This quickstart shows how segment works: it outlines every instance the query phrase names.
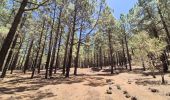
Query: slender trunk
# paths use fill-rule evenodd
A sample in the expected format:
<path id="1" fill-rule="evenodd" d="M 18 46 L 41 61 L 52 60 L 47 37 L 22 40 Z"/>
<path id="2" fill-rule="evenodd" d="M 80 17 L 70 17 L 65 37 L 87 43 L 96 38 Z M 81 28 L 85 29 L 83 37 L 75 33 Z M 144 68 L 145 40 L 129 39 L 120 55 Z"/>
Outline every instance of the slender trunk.
<path id="1" fill-rule="evenodd" d="M 23 0 L 19 9 L 15 17 L 11 27 L 8 33 L 6 38 L 3 43 L 2 47 L 0 51 L 0 56 L 1 54 L 0 61 L 0 72 L 2 69 L 3 65 L 5 62 L 5 58 L 7 54 L 13 39 L 16 32 L 18 26 L 22 17 L 22 15 L 27 4 L 28 0 Z"/>
<path id="2" fill-rule="evenodd" d="M 71 30 L 71 28 L 67 36 L 66 45 L 64 56 L 63 67 L 63 76 L 65 73 L 66 65 L 68 64 L 66 64 L 67 60 L 68 56 L 67 58 L 68 52 L 68 46 L 70 38 Z"/>
<path id="3" fill-rule="evenodd" d="M 12 45 L 9 53 L 7 58 L 6 63 L 2 72 L 1 78 L 4 78 L 6 74 L 6 72 L 9 66 L 11 67 L 9 64 L 10 60 L 12 63 L 13 58 L 12 60 L 11 58 L 13 54 L 13 51 L 16 45 L 17 40 L 18 36 L 18 34 L 16 34 L 15 38 Z"/>
<path id="4" fill-rule="evenodd" d="M 17 61 L 18 69 L 18 70 L 22 70 L 20 66 L 18 65 L 20 65 L 22 60 L 22 56 L 20 56 L 18 63 Z"/>
<path id="5" fill-rule="evenodd" d="M 34 59 L 33 58 L 32 66 L 31 64 L 32 70 L 31 79 L 33 79 L 35 71 L 35 68 L 33 68 L 35 64 L 36 63 Z"/>
<path id="6" fill-rule="evenodd" d="M 19 47 L 15 56 L 14 61 L 11 68 L 11 73 L 12 75 L 13 71 L 16 67 L 16 66 L 19 56 L 20 51 L 23 43 L 23 38 L 19 46 Z"/>
<path id="7" fill-rule="evenodd" d="M 26 73 L 26 71 L 28 68 L 29 63 L 30 59 L 30 56 L 33 45 L 34 39 L 31 39 L 31 41 L 27 55 L 26 60 L 24 66 L 24 73 Z"/>
<path id="8" fill-rule="evenodd" d="M 100 68 L 102 69 L 103 64 L 102 61 L 102 48 L 100 46 Z"/>
<path id="9" fill-rule="evenodd" d="M 113 74 L 113 66 L 114 68 L 113 61 L 114 61 L 113 56 L 113 52 L 111 40 L 111 35 L 110 31 L 108 32 L 109 44 L 110 56 L 111 57 L 110 61 L 111 69 L 111 74 Z"/>
<path id="10" fill-rule="evenodd" d="M 165 83 L 164 72 L 161 76 L 162 80 L 162 84 L 165 84 L 166 82 Z"/>
<path id="11" fill-rule="evenodd" d="M 26 54 L 28 50 L 29 44 L 29 42 L 27 42 L 26 49 L 23 57 L 20 65 L 21 69 L 23 66 L 23 62 L 24 64 Z"/>
<path id="12" fill-rule="evenodd" d="M 50 38 L 49 45 L 47 58 L 45 68 L 46 70 L 45 75 L 46 80 L 48 76 L 48 70 L 50 62 L 51 55 L 52 49 L 52 37 L 54 24 L 56 13 L 56 5 L 55 7 L 53 16 L 51 30 L 50 34 Z"/>
<path id="13" fill-rule="evenodd" d="M 63 32 L 61 28 L 61 33 L 60 34 L 58 47 L 56 59 L 55 68 L 54 73 L 56 74 L 57 69 L 59 64 L 59 56 L 61 44 L 61 38 L 62 40 L 61 36 L 62 38 L 62 32 Z"/>
<path id="14" fill-rule="evenodd" d="M 15 51 L 14 54 L 13 54 L 9 64 L 8 70 L 11 70 L 11 67 L 14 61 L 15 55 Z"/>
<path id="15" fill-rule="evenodd" d="M 40 35 L 40 37 L 37 50 L 36 55 L 36 57 L 32 66 L 32 73 L 31 78 L 35 77 L 34 76 L 35 70 L 37 66 L 38 62 L 39 53 L 41 48 L 41 43 L 43 35 L 43 33 L 45 25 L 45 18 L 43 21 L 42 29 Z"/>
<path id="16" fill-rule="evenodd" d="M 55 36 L 55 41 L 53 47 L 52 55 L 51 60 L 49 72 L 49 76 L 52 77 L 52 75 L 54 64 L 55 57 L 57 44 L 58 40 L 58 37 L 60 33 L 61 20 L 62 10 L 60 7 L 59 19 L 58 17 L 58 23 L 57 30 Z M 56 70 L 56 65 L 55 68 Z"/>
<path id="17" fill-rule="evenodd" d="M 66 73 L 65 77 L 69 77 L 70 69 L 72 61 L 73 45 L 74 43 L 74 35 L 76 31 L 75 27 L 76 28 L 77 11 L 77 0 L 75 2 L 74 14 L 73 27 L 72 28 L 71 41 L 69 54 L 68 65 L 66 68 Z"/>
<path id="18" fill-rule="evenodd" d="M 146 70 L 145 65 L 144 58 L 142 56 L 141 61 L 142 61 L 143 71 L 145 71 Z"/>
<path id="19" fill-rule="evenodd" d="M 126 48 L 127 58 L 129 65 L 129 70 L 132 71 L 131 62 L 131 58 L 129 52 L 128 43 L 126 33 L 123 34 L 125 34 L 124 39 L 125 37 L 125 42 Z"/>
<path id="20" fill-rule="evenodd" d="M 96 54 L 94 49 L 94 59 L 93 64 L 94 62 L 94 67 L 96 67 Z"/>
<path id="21" fill-rule="evenodd" d="M 42 49 L 41 54 L 39 58 L 38 65 L 37 64 L 38 68 L 38 75 L 40 73 L 40 69 L 42 61 L 42 57 L 43 57 L 46 43 L 47 37 L 48 29 L 47 27 L 45 38 Z"/>
<path id="22" fill-rule="evenodd" d="M 11 68 L 10 63 L 11 65 L 12 58 L 11 60 L 13 53 L 13 52 L 17 42 L 18 34 L 16 34 L 15 39 L 14 38 L 13 43 L 9 52 L 8 56 L 6 60 L 6 64 L 5 64 L 3 72 L 4 71 L 9 67 L 10 68 Z M 5 71 L 5 73 L 6 73 L 6 72 Z"/>
<path id="23" fill-rule="evenodd" d="M 82 20 L 81 24 L 80 28 L 81 26 L 79 37 L 78 45 L 76 55 L 75 62 L 74 75 L 77 75 L 77 71 L 79 59 L 79 55 L 81 43 L 82 32 L 83 28 L 82 29 L 83 25 L 83 21 Z"/>
<path id="24" fill-rule="evenodd" d="M 98 56 L 98 52 L 96 55 L 97 63 L 96 61 L 97 67 L 98 68 L 99 67 L 99 63 Z"/>

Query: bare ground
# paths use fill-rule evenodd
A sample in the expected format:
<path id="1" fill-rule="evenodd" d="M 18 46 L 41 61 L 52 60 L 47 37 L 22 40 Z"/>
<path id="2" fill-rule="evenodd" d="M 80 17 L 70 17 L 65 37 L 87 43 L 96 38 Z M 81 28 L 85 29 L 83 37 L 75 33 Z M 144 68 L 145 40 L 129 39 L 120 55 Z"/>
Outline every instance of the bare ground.
<path id="1" fill-rule="evenodd" d="M 161 76 L 157 74 L 157 78 L 153 79 L 152 76 L 148 75 L 142 73 L 141 69 L 137 68 L 134 71 L 130 72 L 125 71 L 119 72 L 119 74 L 110 75 L 110 73 L 108 69 L 102 69 L 104 70 L 96 69 L 85 68 L 83 69 L 78 69 L 78 76 L 75 76 L 71 75 L 70 78 L 65 78 L 61 75 L 61 71 L 58 71 L 58 72 L 53 78 L 49 79 L 44 79 L 44 72 L 41 72 L 40 76 L 39 74 L 38 76 L 37 72 L 34 79 L 30 79 L 30 72 L 24 75 L 23 73 L 17 71 L 13 74 L 12 75 L 8 74 L 6 78 L 0 80 L 0 100 L 129 100 L 133 97 L 135 97 L 139 100 L 170 100 L 170 96 L 167 96 L 167 93 L 170 93 L 170 79 L 169 74 L 165 75 L 165 78 L 168 83 L 169 84 L 163 85 L 160 84 Z M 112 89 L 112 94 L 107 94 L 106 91 L 107 91 L 110 86 Z M 155 89 L 159 91 L 154 93 L 150 91 L 153 89 Z M 112 84 L 108 83 L 107 80 L 111 80 Z M 71 69 L 71 72 L 73 72 L 73 69 Z M 128 98 L 126 97 L 131 96 Z M 127 93 L 124 92 L 126 91 Z"/>

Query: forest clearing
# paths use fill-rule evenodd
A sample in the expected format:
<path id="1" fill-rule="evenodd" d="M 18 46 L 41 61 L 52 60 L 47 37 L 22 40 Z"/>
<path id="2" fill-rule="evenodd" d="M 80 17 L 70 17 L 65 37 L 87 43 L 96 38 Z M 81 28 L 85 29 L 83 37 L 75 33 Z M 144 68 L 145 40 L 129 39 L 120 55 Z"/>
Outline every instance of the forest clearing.
<path id="1" fill-rule="evenodd" d="M 169 68 L 170 62 L 170 0 L 0 0 L 0 100 L 170 100 L 170 72 Z"/>

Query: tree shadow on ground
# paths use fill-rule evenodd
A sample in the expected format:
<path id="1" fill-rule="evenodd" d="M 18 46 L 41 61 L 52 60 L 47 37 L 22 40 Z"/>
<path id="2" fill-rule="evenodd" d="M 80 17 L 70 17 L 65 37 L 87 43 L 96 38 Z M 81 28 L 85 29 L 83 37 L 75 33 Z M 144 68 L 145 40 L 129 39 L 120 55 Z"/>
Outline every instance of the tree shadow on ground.
<path id="1" fill-rule="evenodd" d="M 132 71 L 131 71 L 127 69 L 120 70 L 120 73 L 124 73 L 135 74 L 142 74 L 143 72 L 143 68 L 133 68 Z"/>
<path id="2" fill-rule="evenodd" d="M 91 70 L 94 71 L 98 72 L 102 70 L 101 68 L 93 67 L 92 66 Z"/>
<path id="3" fill-rule="evenodd" d="M 147 70 L 148 71 L 144 71 L 143 68 L 133 68 L 132 71 L 126 70 L 128 69 L 123 69 L 119 70 L 119 73 L 123 73 L 136 74 L 140 74 L 144 76 L 147 76 L 152 75 L 152 72 Z M 155 71 L 155 75 L 161 75 L 161 72 L 157 71 Z M 168 73 L 164 73 L 166 74 L 170 73 L 170 72 L 166 72 Z"/>
<path id="4" fill-rule="evenodd" d="M 102 74 L 97 74 L 94 76 L 114 76 L 118 74 L 116 74 L 104 73 L 100 73 Z"/>
<path id="5" fill-rule="evenodd" d="M 0 95 L 1 93 L 4 94 L 13 94 L 17 92 L 31 91 L 36 90 L 37 90 L 41 87 L 43 86 L 41 85 L 32 85 L 30 86 L 24 86 L 10 87 L 0 87 Z"/>
<path id="6" fill-rule="evenodd" d="M 12 75 L 9 76 L 9 80 L 5 80 L 2 82 L 0 82 L 0 94 L 8 94 L 21 93 L 27 91 L 34 91 L 40 89 L 42 87 L 49 85 L 67 84 L 69 84 L 80 83 L 85 81 L 88 83 L 84 85 L 86 85 L 95 87 L 99 86 L 106 85 L 105 83 L 105 79 L 101 77 L 96 77 L 92 75 L 84 74 L 79 74 L 76 76 L 72 75 L 68 78 L 66 78 L 59 73 L 54 75 L 53 74 L 53 78 L 45 79 L 44 78 L 44 74 L 40 75 L 42 74 L 36 76 L 32 79 L 30 79 L 29 77 L 25 77 L 27 76 L 31 73 L 27 73 L 24 77 L 24 75 L 19 77 L 16 76 L 17 74 L 15 75 L 14 76 Z M 21 74 L 19 73 L 18 73 L 19 76 Z M 95 76 L 100 76 L 98 75 L 97 75 Z"/>
<path id="7" fill-rule="evenodd" d="M 85 85 L 93 87 L 95 87 L 107 85 L 106 80 L 104 78 L 100 77 L 96 77 L 92 76 L 94 77 L 89 76 L 91 77 L 87 77 L 84 79 L 88 82 L 83 85 Z"/>
<path id="8" fill-rule="evenodd" d="M 111 72 L 111 70 L 109 69 L 103 69 L 102 72 Z"/>
<path id="9" fill-rule="evenodd" d="M 84 81 L 83 78 L 84 77 L 75 77 L 71 76 L 70 78 L 64 78 L 64 76 L 60 76 L 49 79 L 45 79 L 40 76 L 34 77 L 36 78 L 31 79 L 27 77 L 16 77 L 15 78 L 11 75 L 12 79 L 2 82 L 1 81 L 0 88 L 0 94 L 13 94 L 18 92 L 31 91 L 38 90 L 38 89 L 47 85 L 51 85 L 66 84 L 70 84 L 79 83 Z M 21 85 L 23 86 L 20 86 Z"/>
<path id="10" fill-rule="evenodd" d="M 38 92 L 34 95 L 26 94 L 20 96 L 14 97 L 16 100 L 23 100 L 25 98 L 31 98 L 33 100 L 39 100 L 52 97 L 56 96 L 58 95 L 55 95 L 51 92 L 47 91 L 47 92 L 40 91 Z"/>
<path id="11" fill-rule="evenodd" d="M 154 73 L 150 71 L 146 71 L 148 72 L 143 72 L 143 75 L 148 76 L 148 75 L 152 75 Z M 162 75 L 162 73 L 158 71 L 155 71 L 154 74 L 157 75 Z M 167 72 L 163 74 L 165 74 L 165 75 L 170 73 L 170 71 Z"/>
<path id="12" fill-rule="evenodd" d="M 161 81 L 149 80 L 139 80 L 135 82 L 137 85 L 161 85 Z"/>

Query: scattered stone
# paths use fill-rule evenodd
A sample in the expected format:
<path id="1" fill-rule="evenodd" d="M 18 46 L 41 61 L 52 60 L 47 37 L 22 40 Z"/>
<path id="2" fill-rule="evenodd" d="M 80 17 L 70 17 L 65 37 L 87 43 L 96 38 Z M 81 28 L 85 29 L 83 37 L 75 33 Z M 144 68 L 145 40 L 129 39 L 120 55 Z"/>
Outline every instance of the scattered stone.
<path id="1" fill-rule="evenodd" d="M 125 95 L 126 98 L 130 98 L 131 96 L 128 94 Z"/>
<path id="2" fill-rule="evenodd" d="M 106 83 L 110 84 L 108 85 L 114 84 L 114 81 L 113 83 L 111 79 L 106 79 Z"/>
<path id="3" fill-rule="evenodd" d="M 133 96 L 132 95 L 131 100 L 137 100 L 137 98 Z"/>
<path id="4" fill-rule="evenodd" d="M 111 83 L 113 81 L 110 79 L 106 79 L 106 83 Z"/>
<path id="5" fill-rule="evenodd" d="M 165 94 L 167 95 L 165 96 L 170 96 L 170 92 L 169 92 Z"/>
<path id="6" fill-rule="evenodd" d="M 155 93 L 160 91 L 156 89 L 155 89 L 151 89 L 150 88 L 151 92 Z"/>
<path id="7" fill-rule="evenodd" d="M 11 100 L 17 100 L 12 96 L 8 99 Z"/>
<path id="8" fill-rule="evenodd" d="M 107 94 L 112 94 L 112 92 L 109 88 L 107 91 Z"/>
<path id="9" fill-rule="evenodd" d="M 124 92 L 123 90 L 123 94 L 127 94 L 129 93 L 125 90 Z"/>
<path id="10" fill-rule="evenodd" d="M 116 85 L 117 89 L 121 90 L 121 88 L 118 84 L 117 87 Z"/>
<path id="11" fill-rule="evenodd" d="M 143 86 L 147 86 L 146 82 L 144 85 L 143 83 Z"/>
<path id="12" fill-rule="evenodd" d="M 109 90 L 112 90 L 112 88 L 113 87 L 109 86 Z"/>
<path id="13" fill-rule="evenodd" d="M 128 84 L 131 84 L 131 82 L 128 82 Z"/>
<path id="14" fill-rule="evenodd" d="M 129 79 L 127 83 L 130 84 L 133 82 L 130 80 Z"/>
<path id="15" fill-rule="evenodd" d="M 109 82 L 109 84 L 114 84 L 114 82 Z"/>

